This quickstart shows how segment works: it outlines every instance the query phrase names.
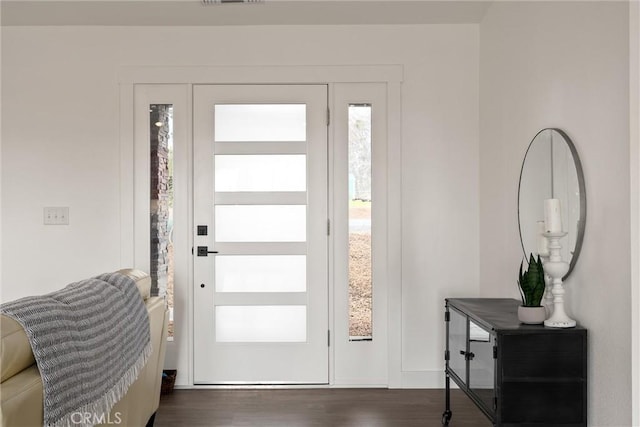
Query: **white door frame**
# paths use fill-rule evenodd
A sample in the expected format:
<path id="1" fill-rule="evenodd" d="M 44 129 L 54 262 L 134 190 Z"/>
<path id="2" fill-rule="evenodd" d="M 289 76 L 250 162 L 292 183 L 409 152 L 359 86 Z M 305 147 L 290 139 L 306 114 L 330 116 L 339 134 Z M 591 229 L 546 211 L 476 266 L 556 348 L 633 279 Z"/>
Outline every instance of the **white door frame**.
<path id="1" fill-rule="evenodd" d="M 388 385 L 388 333 L 387 262 L 388 258 L 387 247 L 387 187 L 387 120 L 386 83 L 338 83 L 333 86 L 332 120 L 334 140 L 332 150 L 333 181 L 330 185 L 332 202 L 332 231 L 331 236 L 333 260 L 332 270 L 334 297 L 333 348 L 336 356 L 334 361 L 333 386 L 379 387 Z M 348 177 L 349 167 L 349 108 L 351 104 L 371 104 L 371 120 L 372 226 L 371 230 L 372 244 L 372 335 L 371 340 L 351 340 L 349 334 L 349 217 Z"/>
<path id="2" fill-rule="evenodd" d="M 147 240 L 137 246 L 133 237 L 136 230 L 148 223 L 148 215 L 135 206 L 136 195 L 134 189 L 136 180 L 135 167 L 141 161 L 134 157 L 134 84 L 182 85 L 189 90 L 187 109 L 191 108 L 191 84 L 327 84 L 331 87 L 335 83 L 387 83 L 387 231 L 388 337 L 388 387 L 395 388 L 402 387 L 401 346 L 401 270 L 402 261 L 401 246 L 401 86 L 404 68 L 400 65 L 365 66 L 299 66 L 161 67 L 123 67 L 119 72 L 120 95 L 121 237 L 121 266 L 145 267 L 140 258 L 135 256 L 137 247 L 149 245 Z M 167 353 L 167 361 L 177 363 L 170 368 L 178 369 L 177 386 L 193 387 L 193 317 L 188 315 L 186 327 L 189 332 L 176 350 L 180 357 Z M 188 313 L 193 313 L 193 287 L 188 285 L 188 294 L 184 296 Z M 334 369 L 334 346 L 331 347 L 330 372 Z M 191 271 L 186 279 L 190 285 L 193 279 Z M 333 308 L 329 309 L 330 320 L 334 317 Z M 330 300 L 335 296 L 330 285 Z M 187 129 L 189 140 L 191 139 L 191 129 Z M 190 237 L 187 245 L 194 245 Z M 330 135 L 329 145 L 333 143 Z"/>
<path id="3" fill-rule="evenodd" d="M 174 294 L 183 293 L 186 289 L 186 284 L 191 282 L 192 271 L 189 249 L 192 245 L 190 233 L 184 231 L 192 229 L 192 216 L 189 195 L 191 191 L 191 179 L 186 172 L 192 169 L 191 140 L 191 94 L 190 85 L 185 84 L 173 85 L 139 84 L 132 88 L 134 111 L 129 117 L 133 117 L 134 146 L 121 151 L 121 174 L 127 174 L 133 182 L 132 186 L 125 185 L 125 180 L 121 179 L 122 237 L 121 267 L 133 267 L 148 272 L 150 268 L 150 235 L 149 212 L 150 194 L 149 177 L 150 173 L 149 120 L 148 108 L 150 104 L 172 104 L 174 108 L 174 188 L 175 192 L 174 215 L 175 230 L 173 242 L 174 246 Z M 186 355 L 178 350 L 189 345 L 189 305 L 182 298 L 174 298 L 174 338 L 167 342 L 165 364 L 176 365 L 185 363 Z M 124 167 L 126 161 L 135 161 L 135 171 Z M 125 215 L 126 208 L 132 209 L 135 214 L 133 223 L 131 217 Z M 136 246 L 135 242 L 145 242 Z"/>

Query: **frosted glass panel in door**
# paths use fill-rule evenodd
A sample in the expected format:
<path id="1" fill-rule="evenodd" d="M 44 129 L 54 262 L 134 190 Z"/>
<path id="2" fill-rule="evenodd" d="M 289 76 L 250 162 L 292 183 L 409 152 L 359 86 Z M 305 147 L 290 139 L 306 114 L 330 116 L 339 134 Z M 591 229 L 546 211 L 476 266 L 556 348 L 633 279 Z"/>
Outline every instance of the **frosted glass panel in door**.
<path id="1" fill-rule="evenodd" d="M 269 191 L 273 192 L 306 191 L 306 155 L 215 155 L 215 191 L 222 192 L 231 192 L 235 191 L 252 192 Z"/>
<path id="2" fill-rule="evenodd" d="M 215 205 L 215 211 L 216 222 L 215 227 L 215 238 L 219 242 L 306 242 L 306 205 Z"/>
<path id="3" fill-rule="evenodd" d="M 280 305 L 278 306 L 215 306 L 215 329 L 217 342 L 306 342 L 306 306 L 296 306 Z"/>
<path id="4" fill-rule="evenodd" d="M 217 292 L 306 292 L 306 255 L 251 255 L 229 256 L 220 255 L 215 258 L 215 280 Z"/>
<path id="5" fill-rule="evenodd" d="M 216 104 L 215 109 L 215 142 L 293 141 L 306 141 L 306 104 Z"/>

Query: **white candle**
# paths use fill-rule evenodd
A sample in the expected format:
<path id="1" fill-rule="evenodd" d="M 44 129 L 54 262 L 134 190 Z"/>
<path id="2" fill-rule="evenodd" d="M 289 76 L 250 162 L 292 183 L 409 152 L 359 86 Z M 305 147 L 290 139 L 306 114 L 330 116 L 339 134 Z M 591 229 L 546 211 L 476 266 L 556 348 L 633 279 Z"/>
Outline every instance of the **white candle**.
<path id="1" fill-rule="evenodd" d="M 549 233 L 554 233 L 563 232 L 562 227 L 561 208 L 559 199 L 546 199 L 544 202 L 544 217 L 545 231 Z"/>
<path id="2" fill-rule="evenodd" d="M 540 256 L 545 256 L 549 254 L 548 245 L 548 240 L 543 234 L 545 231 L 545 221 L 537 221 L 537 251 Z"/>

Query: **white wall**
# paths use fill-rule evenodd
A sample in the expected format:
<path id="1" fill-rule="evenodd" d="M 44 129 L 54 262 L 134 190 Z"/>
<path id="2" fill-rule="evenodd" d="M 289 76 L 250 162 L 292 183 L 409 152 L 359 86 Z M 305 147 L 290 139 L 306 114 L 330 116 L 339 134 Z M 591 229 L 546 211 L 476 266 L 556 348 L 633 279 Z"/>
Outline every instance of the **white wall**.
<path id="1" fill-rule="evenodd" d="M 120 267 L 118 86 L 117 73 L 124 65 L 192 66 L 213 65 L 315 65 L 403 64 L 405 72 L 402 94 L 403 265 L 402 270 L 402 331 L 389 331 L 402 336 L 403 385 L 439 386 L 442 382 L 443 297 L 478 294 L 478 25 L 420 25 L 416 26 L 207 27 L 2 27 L 3 45 L 2 104 L 3 108 L 2 151 L 3 195 L 2 288 L 4 300 L 54 290 L 64 283 Z M 43 206 L 70 206 L 70 225 L 66 227 L 42 226 Z"/>
<path id="2" fill-rule="evenodd" d="M 630 197 L 631 205 L 631 271 L 632 305 L 632 400 L 633 409 L 632 414 L 632 422 L 634 426 L 640 425 L 640 3 L 633 1 L 630 5 L 630 100 L 630 155 L 631 185 Z"/>
<path id="3" fill-rule="evenodd" d="M 415 42 L 422 47 L 406 66 L 403 96 L 402 196 L 403 200 L 402 241 L 403 307 L 402 364 L 405 374 L 405 385 L 443 385 L 443 364 L 444 332 L 443 327 L 444 297 L 475 296 L 478 291 L 478 113 L 477 40 L 473 35 L 478 28 L 474 27 L 467 27 L 468 37 L 462 39 L 453 33 L 443 35 L 442 43 L 431 43 L 431 37 L 423 37 Z M 434 27 L 433 31 L 441 31 L 445 28 Z M 411 87 L 419 82 L 415 90 Z"/>
<path id="4" fill-rule="evenodd" d="M 631 348 L 629 110 L 629 4 L 621 2 L 494 2 L 480 25 L 480 81 L 481 95 L 480 138 L 480 281 L 482 296 L 516 296 L 516 272 L 522 256 L 518 236 L 517 213 L 517 189 L 520 164 L 530 139 L 543 127 L 558 127 L 564 129 L 574 141 L 582 161 L 586 180 L 587 222 L 583 249 L 574 271 L 566 283 L 567 311 L 589 330 L 589 424 L 595 426 L 631 426 Z"/>

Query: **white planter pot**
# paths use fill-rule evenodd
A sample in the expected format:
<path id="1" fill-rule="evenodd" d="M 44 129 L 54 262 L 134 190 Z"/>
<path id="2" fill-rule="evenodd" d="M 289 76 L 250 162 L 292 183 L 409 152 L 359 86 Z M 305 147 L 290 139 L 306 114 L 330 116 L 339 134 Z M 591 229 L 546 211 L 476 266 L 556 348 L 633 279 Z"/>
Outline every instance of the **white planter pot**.
<path id="1" fill-rule="evenodd" d="M 541 324 L 545 321 L 546 317 L 546 312 L 545 307 L 541 306 L 537 307 L 532 307 L 518 306 L 518 318 L 522 323 L 529 324 Z"/>

